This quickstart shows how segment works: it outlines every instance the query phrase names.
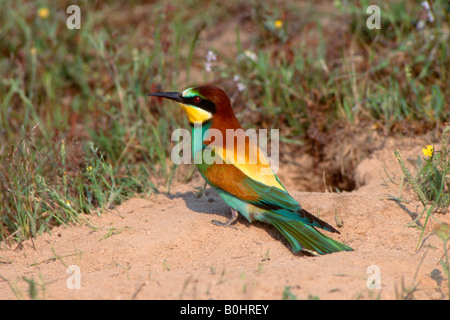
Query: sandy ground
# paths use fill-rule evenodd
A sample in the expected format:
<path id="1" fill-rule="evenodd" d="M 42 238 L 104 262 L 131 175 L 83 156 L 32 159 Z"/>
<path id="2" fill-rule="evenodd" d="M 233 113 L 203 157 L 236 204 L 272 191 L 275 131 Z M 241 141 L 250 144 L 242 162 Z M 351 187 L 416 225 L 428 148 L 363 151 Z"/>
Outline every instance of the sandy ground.
<path id="1" fill-rule="evenodd" d="M 49 299 L 281 299 L 283 295 L 300 299 L 393 299 L 398 298 L 441 299 L 446 297 L 446 279 L 439 261 L 443 256 L 443 243 L 433 232 L 438 223 L 430 218 L 420 249 L 416 251 L 420 233 L 418 229 L 407 226 L 422 208 L 411 193 L 404 189 L 402 196 L 411 201 L 402 208 L 387 196 L 398 196 L 399 186 L 388 179 L 386 172 L 399 183 L 401 174 L 392 152 L 398 144 L 389 139 L 384 148 L 359 164 L 355 173 L 358 189 L 348 193 L 308 193 L 297 191 L 294 184 L 286 185 L 292 195 L 305 208 L 335 226 L 339 220 L 341 234 L 333 237 L 353 247 L 355 251 L 313 257 L 291 252 L 289 245 L 273 227 L 261 224 L 250 224 L 242 217 L 235 225 L 236 229 L 219 227 L 210 222 L 214 219 L 225 221 L 229 215 L 229 209 L 211 189 L 198 196 L 194 187 L 203 185 L 199 181 L 186 185 L 178 184 L 173 186 L 170 195 L 160 194 L 155 197 L 132 199 L 100 217 L 92 215 L 85 216 L 88 223 L 55 228 L 52 233 L 12 246 L 0 243 L 0 299 L 29 298 L 30 278 L 36 284 L 34 297 Z M 399 148 L 406 158 L 408 154 L 418 156 L 424 143 L 412 143 L 407 141 Z M 442 221 L 450 222 L 450 214 L 436 216 Z M 380 288 L 369 288 L 368 283 L 380 284 Z M 291 173 L 280 171 L 280 179 Z M 80 289 L 73 288 L 77 283 L 79 278 Z"/>

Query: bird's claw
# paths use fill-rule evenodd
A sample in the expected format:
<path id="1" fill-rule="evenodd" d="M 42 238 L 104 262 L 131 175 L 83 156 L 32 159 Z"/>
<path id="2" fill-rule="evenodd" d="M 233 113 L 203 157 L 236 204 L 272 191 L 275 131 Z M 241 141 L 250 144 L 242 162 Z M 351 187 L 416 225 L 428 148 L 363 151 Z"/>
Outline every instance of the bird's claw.
<path id="1" fill-rule="evenodd" d="M 223 222 L 216 220 L 212 220 L 212 223 L 217 226 L 224 227 L 228 227 L 236 230 L 238 229 L 230 224 L 234 221 L 232 221 L 228 220 L 227 222 Z"/>
<path id="2" fill-rule="evenodd" d="M 239 212 L 235 210 L 232 208 L 230 208 L 231 212 L 231 216 L 230 219 L 225 222 L 224 223 L 216 220 L 212 220 L 212 223 L 216 225 L 217 226 L 225 227 L 229 227 L 234 229 L 236 230 L 238 229 L 230 224 L 234 223 L 238 218 Z"/>

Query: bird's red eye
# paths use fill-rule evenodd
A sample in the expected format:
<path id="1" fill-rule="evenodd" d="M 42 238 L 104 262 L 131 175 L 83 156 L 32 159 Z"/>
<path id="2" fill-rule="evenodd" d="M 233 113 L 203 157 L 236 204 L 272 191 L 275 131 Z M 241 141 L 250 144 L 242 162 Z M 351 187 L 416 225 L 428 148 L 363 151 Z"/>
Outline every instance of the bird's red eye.
<path id="1" fill-rule="evenodd" d="M 195 96 L 193 99 L 194 103 L 198 104 L 201 100 L 202 99 L 198 96 Z"/>

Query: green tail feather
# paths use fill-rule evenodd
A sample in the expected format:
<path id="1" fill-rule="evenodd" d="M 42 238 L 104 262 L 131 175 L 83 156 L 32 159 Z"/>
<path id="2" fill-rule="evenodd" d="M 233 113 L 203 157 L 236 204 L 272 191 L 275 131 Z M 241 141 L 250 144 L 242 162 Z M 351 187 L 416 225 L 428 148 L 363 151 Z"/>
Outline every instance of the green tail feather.
<path id="1" fill-rule="evenodd" d="M 353 249 L 348 246 L 337 241 L 323 234 L 311 226 L 295 220 L 287 221 L 286 219 L 278 218 L 276 214 L 271 213 L 264 215 L 265 220 L 271 224 L 285 236 L 292 246 L 293 252 L 298 252 L 304 249 L 316 252 L 320 254 L 325 254 L 342 251 L 353 251 Z"/>

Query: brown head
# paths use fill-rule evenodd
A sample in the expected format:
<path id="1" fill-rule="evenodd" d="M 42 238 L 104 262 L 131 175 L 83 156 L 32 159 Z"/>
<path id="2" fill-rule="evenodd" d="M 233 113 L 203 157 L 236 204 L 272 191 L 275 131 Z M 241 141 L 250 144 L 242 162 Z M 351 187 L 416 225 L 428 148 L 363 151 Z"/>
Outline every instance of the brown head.
<path id="1" fill-rule="evenodd" d="M 202 124 L 211 123 L 211 127 L 221 130 L 230 129 L 236 129 L 241 127 L 232 109 L 230 100 L 226 94 L 220 87 L 206 85 L 204 86 L 199 86 L 187 89 L 182 92 L 164 92 L 149 94 L 151 96 L 167 98 L 178 102 L 185 111 L 188 117 L 190 124 L 194 125 L 195 122 L 199 122 Z"/>

